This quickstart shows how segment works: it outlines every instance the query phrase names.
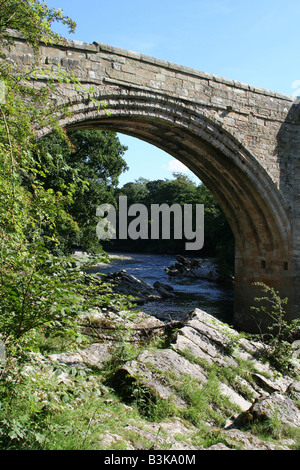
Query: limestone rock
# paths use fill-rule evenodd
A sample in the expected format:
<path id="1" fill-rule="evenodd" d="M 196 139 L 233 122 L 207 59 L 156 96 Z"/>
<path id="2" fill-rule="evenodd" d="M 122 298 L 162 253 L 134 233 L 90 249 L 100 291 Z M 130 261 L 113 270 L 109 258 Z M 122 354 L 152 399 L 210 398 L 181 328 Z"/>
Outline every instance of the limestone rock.
<path id="1" fill-rule="evenodd" d="M 252 403 L 245 399 L 226 384 L 222 383 L 221 385 L 220 383 L 220 392 L 225 396 L 234 404 L 238 406 L 242 411 L 248 410 Z"/>
<path id="2" fill-rule="evenodd" d="M 210 447 L 209 450 L 227 450 L 231 449 L 262 450 L 288 449 L 288 445 L 283 442 L 277 444 L 265 442 L 248 432 L 241 431 L 245 422 L 275 418 L 282 423 L 296 428 L 300 427 L 300 412 L 295 401 L 299 398 L 300 388 L 298 382 L 289 377 L 278 375 L 272 367 L 259 361 L 258 357 L 264 346 L 260 343 L 249 340 L 230 327 L 200 309 L 195 309 L 186 316 L 169 346 L 163 349 L 145 349 L 133 360 L 126 362 L 115 371 L 111 385 L 123 399 L 125 403 L 131 403 L 133 391 L 150 403 L 158 397 L 172 403 L 185 412 L 188 408 L 188 395 L 183 395 L 181 387 L 187 386 L 186 378 L 191 378 L 194 386 L 200 389 L 208 383 L 209 371 L 212 366 L 226 368 L 235 380 L 226 382 L 226 375 L 218 377 L 217 390 L 232 403 L 232 415 L 226 416 L 227 423 L 223 429 L 218 429 L 220 436 L 220 442 Z M 172 450 L 203 450 L 195 445 L 191 436 L 198 434 L 196 429 L 187 429 L 184 423 L 176 419 L 171 422 L 151 423 L 145 428 L 128 423 L 128 430 L 141 436 L 141 442 L 149 441 L 155 449 L 167 447 Z M 71 354 L 50 355 L 49 358 L 72 367 L 97 367 L 101 369 L 105 361 L 111 357 L 113 342 L 106 341 L 93 344 L 83 350 Z M 141 312 L 130 317 L 126 312 L 112 313 L 107 315 L 99 312 L 95 323 L 104 324 L 109 320 L 114 324 L 121 324 L 133 328 L 153 327 L 158 329 L 165 324 L 157 319 Z M 255 370 L 244 368 L 240 371 L 239 358 L 250 361 Z M 111 443 L 104 440 L 105 445 Z M 112 438 L 112 445 L 116 444 Z M 214 424 L 207 422 L 208 426 Z"/>
<path id="3" fill-rule="evenodd" d="M 286 392 L 288 396 L 289 396 L 295 400 L 296 400 L 300 401 L 300 382 L 298 381 L 293 381 L 289 386 Z"/>
<path id="4" fill-rule="evenodd" d="M 135 298 L 137 303 L 142 303 L 148 301 L 154 301 L 174 297 L 174 293 L 172 291 L 172 287 L 166 284 L 161 283 L 157 281 L 154 286 L 143 280 L 139 279 L 134 276 L 127 273 L 126 270 L 121 270 L 121 271 L 105 275 L 104 278 L 107 281 L 113 284 L 112 289 L 116 292 L 127 295 L 131 295 Z"/>
<path id="5" fill-rule="evenodd" d="M 95 343 L 93 344 L 92 344 L 81 352 L 81 355 L 84 362 L 91 366 L 94 366 L 99 368 L 100 370 L 103 366 L 103 363 L 109 359 L 110 359 L 111 355 L 110 351 L 111 347 L 111 343 Z"/>
<path id="6" fill-rule="evenodd" d="M 156 396 L 162 399 L 173 401 L 178 407 L 182 408 L 186 406 L 186 403 L 180 397 L 176 396 L 175 392 L 170 386 L 168 382 L 162 374 L 153 372 L 145 365 L 136 361 L 131 361 L 124 364 L 116 374 L 114 382 L 115 383 L 119 393 L 126 399 L 126 384 L 133 381 L 137 384 L 135 388 L 139 388 L 145 392 L 149 392 L 154 396 Z"/>
<path id="7" fill-rule="evenodd" d="M 173 286 L 169 285 L 165 283 L 159 282 L 161 281 L 156 281 L 153 285 L 153 286 L 159 293 L 162 298 L 167 298 L 174 297 L 174 292 L 173 294 L 174 289 Z"/>
<path id="8" fill-rule="evenodd" d="M 76 353 L 70 353 L 52 354 L 48 356 L 50 360 L 63 364 L 70 367 L 85 368 L 89 366 L 97 366 L 100 370 L 103 366 L 103 363 L 111 357 L 111 355 L 109 351 L 111 346 L 109 343 L 96 343 L 91 345 L 85 349 Z"/>
<path id="9" fill-rule="evenodd" d="M 86 368 L 86 365 L 84 364 L 82 356 L 78 353 L 60 353 L 58 354 L 50 354 L 48 357 L 51 361 L 63 364 L 70 367 Z"/>
<path id="10" fill-rule="evenodd" d="M 248 432 L 243 432 L 236 429 L 222 431 L 222 435 L 226 442 L 231 449 L 233 447 L 237 449 L 248 450 L 289 450 L 288 447 L 267 442 L 260 439 L 252 434 Z"/>
<path id="11" fill-rule="evenodd" d="M 205 382 L 207 379 L 203 369 L 199 366 L 192 363 L 171 349 L 164 349 L 162 350 L 158 350 L 153 353 L 146 350 L 138 356 L 138 361 L 144 364 L 150 363 L 158 369 L 168 372 L 172 372 L 180 376 L 187 374 L 197 379 L 201 382 Z"/>
<path id="12" fill-rule="evenodd" d="M 108 449 L 114 445 L 119 444 L 123 444 L 123 446 L 125 442 L 126 448 L 125 450 L 135 450 L 133 446 L 129 443 L 126 443 L 126 442 L 123 437 L 117 434 L 108 432 L 105 435 L 99 436 L 97 448 L 104 449 Z"/>
<path id="13" fill-rule="evenodd" d="M 232 449 L 228 447 L 224 444 L 223 443 L 220 443 L 216 444 L 208 448 L 208 450 L 214 450 L 212 451 L 221 450 L 221 451 L 228 450 L 232 450 Z"/>
<path id="14" fill-rule="evenodd" d="M 249 413 L 254 417 L 252 418 L 260 420 L 271 419 L 277 419 L 282 423 L 294 427 L 300 427 L 300 412 L 295 402 L 290 398 L 277 392 L 275 392 L 269 396 L 255 402 L 249 410 Z"/>
<path id="15" fill-rule="evenodd" d="M 259 386 L 263 389 L 269 393 L 280 392 L 285 393 L 289 385 L 290 385 L 291 379 L 284 379 L 284 378 L 272 380 L 268 379 L 264 376 L 258 373 L 254 373 L 253 372 L 252 377 Z"/>
<path id="16" fill-rule="evenodd" d="M 176 259 L 177 262 L 170 266 L 165 268 L 166 273 L 171 276 L 180 276 L 199 279 L 204 279 L 212 281 L 224 281 L 224 276 L 220 272 L 215 262 L 209 259 L 201 260 L 203 259 L 192 259 L 186 258 L 182 256 L 177 256 Z"/>

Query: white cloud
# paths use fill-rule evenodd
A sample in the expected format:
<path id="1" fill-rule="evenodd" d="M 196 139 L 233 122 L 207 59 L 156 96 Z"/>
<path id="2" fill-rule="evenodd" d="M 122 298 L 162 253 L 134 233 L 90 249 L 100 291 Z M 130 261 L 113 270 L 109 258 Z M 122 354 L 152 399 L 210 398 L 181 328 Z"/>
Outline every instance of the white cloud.
<path id="1" fill-rule="evenodd" d="M 293 96 L 295 96 L 296 97 L 300 95 L 300 80 L 295 80 L 292 84 L 292 88 L 295 89 L 297 89 L 293 92 Z"/>
<path id="2" fill-rule="evenodd" d="M 190 170 L 183 164 L 178 160 L 174 159 L 172 160 L 170 160 L 167 165 L 167 170 L 171 172 L 190 173 Z"/>

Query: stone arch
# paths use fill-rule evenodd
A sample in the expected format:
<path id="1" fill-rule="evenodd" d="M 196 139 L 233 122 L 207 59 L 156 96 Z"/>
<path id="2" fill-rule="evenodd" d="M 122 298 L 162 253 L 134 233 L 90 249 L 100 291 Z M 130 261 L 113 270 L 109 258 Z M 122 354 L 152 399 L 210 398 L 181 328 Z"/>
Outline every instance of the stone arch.
<path id="1" fill-rule="evenodd" d="M 235 311 L 237 323 L 246 324 L 247 310 L 254 295 L 253 282 L 262 281 L 279 288 L 285 288 L 283 268 L 290 258 L 290 244 L 291 228 L 287 210 L 282 197 L 275 184 L 254 155 L 248 150 L 228 131 L 222 120 L 213 118 L 207 106 L 201 105 L 187 99 L 171 97 L 158 91 L 145 90 L 127 85 L 106 85 L 99 89 L 93 99 L 88 95 L 75 97 L 67 102 L 72 118 L 62 119 L 61 124 L 69 129 L 90 128 L 99 128 L 121 132 L 146 141 L 162 149 L 182 162 L 201 179 L 216 198 L 228 219 L 235 237 L 236 248 L 235 275 Z M 99 105 L 99 101 L 106 103 L 106 107 Z"/>

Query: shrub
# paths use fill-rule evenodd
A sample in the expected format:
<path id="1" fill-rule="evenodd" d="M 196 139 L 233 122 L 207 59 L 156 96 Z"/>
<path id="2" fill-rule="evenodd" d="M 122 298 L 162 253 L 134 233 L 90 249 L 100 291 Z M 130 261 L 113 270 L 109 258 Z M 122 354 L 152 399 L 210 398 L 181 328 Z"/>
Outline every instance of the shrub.
<path id="1" fill-rule="evenodd" d="M 275 368 L 282 372 L 290 372 L 294 370 L 293 353 L 292 342 L 300 332 L 300 319 L 293 320 L 289 323 L 285 320 L 286 314 L 284 306 L 288 303 L 288 298 L 281 299 L 278 292 L 273 288 L 268 286 L 263 283 L 255 283 L 255 285 L 261 287 L 262 291 L 265 295 L 255 298 L 255 302 L 261 303 L 259 306 L 251 306 L 251 310 L 256 314 L 261 316 L 262 314 L 267 318 L 271 319 L 271 325 L 267 327 L 267 332 L 260 331 L 260 339 L 264 345 L 264 355 Z"/>

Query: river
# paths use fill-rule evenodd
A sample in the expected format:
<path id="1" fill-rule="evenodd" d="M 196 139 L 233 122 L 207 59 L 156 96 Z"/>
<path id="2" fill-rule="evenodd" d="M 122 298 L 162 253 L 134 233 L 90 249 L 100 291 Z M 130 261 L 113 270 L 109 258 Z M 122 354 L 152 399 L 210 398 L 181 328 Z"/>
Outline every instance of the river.
<path id="1" fill-rule="evenodd" d="M 175 257 L 170 255 L 143 254 L 127 253 L 110 253 L 110 255 L 118 257 L 111 260 L 111 264 L 90 268 L 88 272 L 100 272 L 105 274 L 119 271 L 125 269 L 127 273 L 144 280 L 153 285 L 156 280 L 170 285 L 174 288 L 175 298 L 173 298 L 161 301 L 147 302 L 140 308 L 146 313 L 152 315 L 164 320 L 176 320 L 181 319 L 191 310 L 198 308 L 202 309 L 208 313 L 225 322 L 230 324 L 233 317 L 233 289 L 212 281 L 170 276 L 163 269 L 175 263 Z"/>

